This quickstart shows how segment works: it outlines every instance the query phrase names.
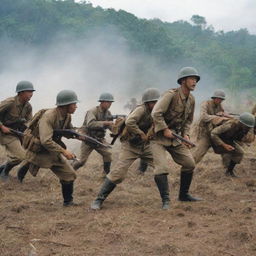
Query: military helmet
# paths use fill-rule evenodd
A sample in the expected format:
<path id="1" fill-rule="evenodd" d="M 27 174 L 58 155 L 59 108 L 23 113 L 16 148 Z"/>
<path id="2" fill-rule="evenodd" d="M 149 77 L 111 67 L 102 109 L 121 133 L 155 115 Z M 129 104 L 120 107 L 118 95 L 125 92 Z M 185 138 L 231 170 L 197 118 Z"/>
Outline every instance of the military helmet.
<path id="1" fill-rule="evenodd" d="M 191 67 L 183 67 L 179 72 L 177 82 L 179 84 L 181 84 L 181 80 L 184 78 L 188 77 L 193 76 L 197 78 L 197 83 L 200 79 L 200 77 L 197 70 L 195 68 Z"/>
<path id="2" fill-rule="evenodd" d="M 59 106 L 63 106 L 75 103 L 78 103 L 79 101 L 77 97 L 77 95 L 74 91 L 70 90 L 64 90 L 60 91 L 57 95 L 56 100 L 56 105 Z"/>
<path id="3" fill-rule="evenodd" d="M 149 88 L 145 90 L 142 96 L 142 102 L 144 103 L 148 102 L 157 101 L 159 99 L 160 95 L 160 93 L 158 89 L 154 88 Z"/>
<path id="4" fill-rule="evenodd" d="M 18 83 L 16 87 L 16 93 L 22 92 L 25 91 L 35 91 L 32 83 L 28 81 L 22 81 L 18 82 Z"/>
<path id="5" fill-rule="evenodd" d="M 247 112 L 242 113 L 239 117 L 239 121 L 243 124 L 246 125 L 246 126 L 251 128 L 255 126 L 255 116 Z"/>
<path id="6" fill-rule="evenodd" d="M 212 98 L 217 98 L 225 100 L 225 96 L 226 96 L 224 91 L 220 89 L 219 89 L 217 90 L 216 90 L 211 98 L 214 99 Z"/>
<path id="7" fill-rule="evenodd" d="M 114 102 L 114 98 L 112 94 L 108 93 L 102 93 L 100 96 L 98 101 L 101 102 Z"/>

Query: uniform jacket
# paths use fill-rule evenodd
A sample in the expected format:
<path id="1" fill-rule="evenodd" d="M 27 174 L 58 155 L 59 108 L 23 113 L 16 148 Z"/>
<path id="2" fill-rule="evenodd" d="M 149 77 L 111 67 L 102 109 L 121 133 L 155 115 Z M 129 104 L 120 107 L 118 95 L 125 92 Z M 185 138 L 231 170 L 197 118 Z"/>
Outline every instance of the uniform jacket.
<path id="1" fill-rule="evenodd" d="M 154 107 L 152 111 L 152 115 L 154 124 L 154 129 L 156 134 L 155 139 L 158 143 L 168 146 L 169 145 L 176 145 L 180 143 L 175 140 L 173 140 L 163 137 L 163 131 L 166 127 L 177 133 L 181 134 L 182 136 L 189 135 L 190 130 L 190 126 L 193 120 L 194 111 L 195 105 L 195 100 L 193 95 L 189 94 L 188 98 L 184 95 L 181 88 L 171 89 L 164 93 L 158 101 Z"/>
<path id="2" fill-rule="evenodd" d="M 61 154 L 64 150 L 64 148 L 54 141 L 53 135 L 54 129 L 72 129 L 73 127 L 71 123 L 71 115 L 67 113 L 66 117 L 62 116 L 58 108 L 54 108 L 48 110 L 44 113 L 39 121 L 38 125 L 35 129 L 37 130 L 33 134 L 37 135 L 43 148 L 40 152 L 36 153 L 29 150 L 26 151 L 27 156 L 27 160 L 40 167 L 45 168 L 49 168 L 53 165 L 58 163 L 59 161 L 63 161 Z"/>
<path id="3" fill-rule="evenodd" d="M 9 121 L 15 121 L 18 119 L 23 118 L 27 121 L 31 120 L 32 116 L 32 107 L 30 103 L 26 102 L 25 104 L 21 104 L 17 95 L 16 97 L 11 97 L 4 100 L 0 103 L 0 125 L 4 124 Z M 10 134 L 3 134 L 0 130 L 0 143 L 4 145 L 7 144 L 18 138 L 14 135 Z"/>
<path id="4" fill-rule="evenodd" d="M 105 137 L 106 131 L 106 127 L 104 126 L 103 121 L 111 121 L 112 119 L 112 115 L 110 111 L 109 110 L 105 111 L 99 106 L 97 106 L 87 111 L 82 128 L 83 131 L 90 136 L 103 139 Z"/>

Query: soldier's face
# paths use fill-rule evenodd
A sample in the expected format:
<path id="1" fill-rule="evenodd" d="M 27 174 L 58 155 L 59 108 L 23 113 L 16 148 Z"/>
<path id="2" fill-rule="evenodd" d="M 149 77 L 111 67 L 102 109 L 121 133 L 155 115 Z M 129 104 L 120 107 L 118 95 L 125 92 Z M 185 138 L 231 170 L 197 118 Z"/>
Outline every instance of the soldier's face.
<path id="1" fill-rule="evenodd" d="M 75 103 L 71 104 L 70 103 L 67 107 L 67 113 L 72 114 L 76 111 L 77 107 L 77 104 Z"/>
<path id="2" fill-rule="evenodd" d="M 147 103 L 149 110 L 151 110 L 152 111 L 157 101 L 153 101 L 151 102 L 147 102 Z"/>
<path id="3" fill-rule="evenodd" d="M 33 91 L 22 91 L 24 92 L 20 92 L 19 95 L 20 98 L 23 102 L 27 102 L 31 100 L 29 99 L 31 99 L 33 95 Z"/>
<path id="4" fill-rule="evenodd" d="M 218 105 L 224 100 L 219 98 L 215 98 L 213 99 L 215 104 Z"/>
<path id="5" fill-rule="evenodd" d="M 193 91 L 195 89 L 197 82 L 197 78 L 193 76 L 189 77 L 188 77 L 182 81 L 184 81 L 185 88 L 186 87 L 189 91 Z"/>
<path id="6" fill-rule="evenodd" d="M 103 101 L 105 102 L 101 102 L 101 104 L 100 104 L 102 108 L 102 109 L 107 110 L 111 107 L 112 103 L 113 102 L 109 102 Z"/>

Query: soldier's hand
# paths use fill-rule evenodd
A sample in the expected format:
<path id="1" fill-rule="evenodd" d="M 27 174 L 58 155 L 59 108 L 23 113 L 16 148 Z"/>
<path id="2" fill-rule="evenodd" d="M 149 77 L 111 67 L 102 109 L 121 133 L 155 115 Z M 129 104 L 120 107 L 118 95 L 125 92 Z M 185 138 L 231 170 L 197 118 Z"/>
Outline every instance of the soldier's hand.
<path id="1" fill-rule="evenodd" d="M 110 127 L 114 124 L 113 121 L 103 121 L 104 126 Z"/>
<path id="2" fill-rule="evenodd" d="M 71 160 L 75 159 L 76 157 L 74 154 L 67 150 L 65 150 L 61 153 L 65 156 L 66 159 Z"/>
<path id="3" fill-rule="evenodd" d="M 143 133 L 143 134 L 140 135 L 142 140 L 145 141 L 149 140 L 148 139 L 147 135 Z"/>
<path id="4" fill-rule="evenodd" d="M 193 146 L 185 142 L 182 143 L 189 148 L 193 148 L 191 147 Z M 184 138 L 185 139 L 189 141 L 190 141 L 190 137 L 187 135 L 185 135 Z"/>
<path id="5" fill-rule="evenodd" d="M 10 129 L 7 127 L 3 125 L 1 127 L 2 132 L 6 134 L 11 133 Z"/>
<path id="6" fill-rule="evenodd" d="M 174 139 L 174 137 L 171 130 L 167 128 L 163 131 L 163 135 L 168 138 L 173 139 Z"/>
<path id="7" fill-rule="evenodd" d="M 223 146 L 225 150 L 229 151 L 233 151 L 235 148 L 232 146 L 228 144 L 224 144 L 221 146 Z"/>

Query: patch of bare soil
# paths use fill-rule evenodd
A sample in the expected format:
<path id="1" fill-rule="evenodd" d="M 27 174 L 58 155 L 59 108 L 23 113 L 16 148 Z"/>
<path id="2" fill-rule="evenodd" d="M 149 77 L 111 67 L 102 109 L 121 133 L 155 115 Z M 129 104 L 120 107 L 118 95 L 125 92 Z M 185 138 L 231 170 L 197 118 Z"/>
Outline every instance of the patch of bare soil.
<path id="1" fill-rule="evenodd" d="M 256 163 L 254 150 L 255 144 L 247 149 L 246 156 L 241 165 L 236 167 L 236 173 L 241 177 L 236 179 L 225 176 L 220 157 L 211 152 L 207 154 L 201 164 L 197 167 L 191 190 L 192 194 L 204 199 L 204 201 L 193 203 L 184 203 L 177 201 L 179 186 L 179 168 L 170 161 L 171 174 L 169 176 L 171 196 L 171 209 L 167 211 L 160 210 L 161 200 L 157 189 L 154 183 L 152 170 L 148 171 L 144 176 L 140 176 L 136 170 L 138 165 L 136 161 L 132 167 L 126 180 L 116 188 L 106 201 L 101 211 L 94 212 L 89 209 L 90 204 L 98 192 L 102 181 L 102 171 L 101 158 L 96 152 L 92 154 L 86 166 L 77 171 L 78 177 L 75 184 L 74 198 L 80 205 L 76 207 L 63 208 L 59 182 L 50 170 L 42 169 L 36 178 L 28 174 L 23 184 L 19 184 L 16 178 L 16 170 L 12 170 L 10 182 L 0 183 L 0 256 L 7 256 L 48 256 L 56 255 L 67 256 L 74 255 L 97 256 L 145 256 L 149 255 L 176 256 L 236 256 L 241 255 L 252 256 L 256 255 Z M 114 147 L 114 159 L 118 154 L 119 144 Z"/>

